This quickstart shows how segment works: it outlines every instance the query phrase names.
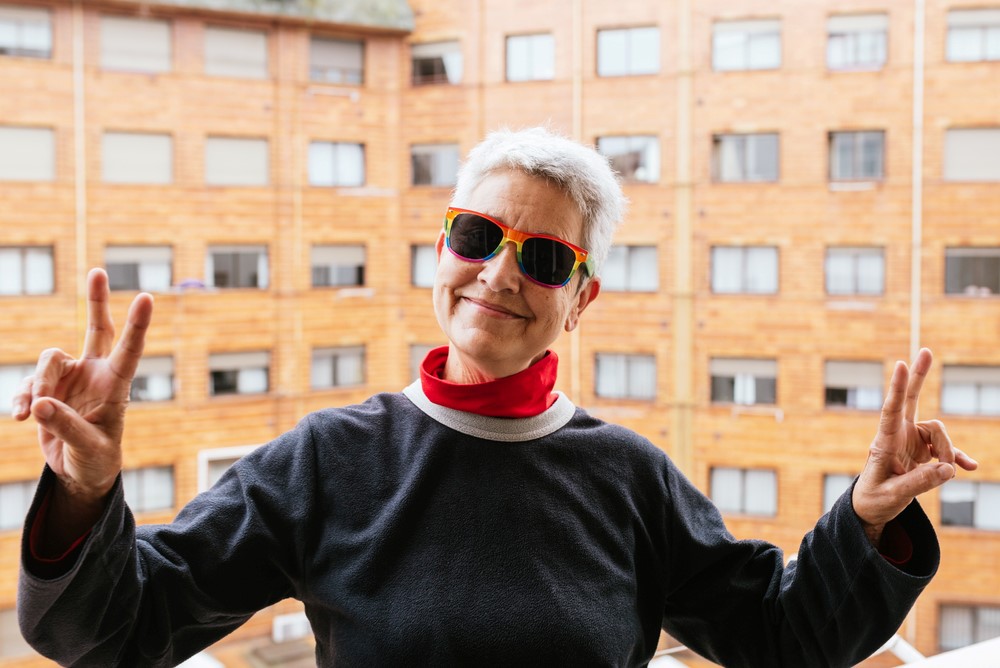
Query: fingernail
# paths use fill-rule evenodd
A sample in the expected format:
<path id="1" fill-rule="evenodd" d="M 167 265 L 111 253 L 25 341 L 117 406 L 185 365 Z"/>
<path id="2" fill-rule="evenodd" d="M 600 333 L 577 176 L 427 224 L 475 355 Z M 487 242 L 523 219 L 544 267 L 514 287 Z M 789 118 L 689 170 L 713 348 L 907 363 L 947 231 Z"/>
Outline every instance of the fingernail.
<path id="1" fill-rule="evenodd" d="M 944 481 L 952 479 L 956 473 L 953 465 L 945 463 L 943 463 L 938 466 L 938 473 L 940 478 Z"/>
<path id="2" fill-rule="evenodd" d="M 49 402 L 43 402 L 35 405 L 35 415 L 40 418 L 47 419 L 53 415 L 54 411 L 54 406 Z"/>

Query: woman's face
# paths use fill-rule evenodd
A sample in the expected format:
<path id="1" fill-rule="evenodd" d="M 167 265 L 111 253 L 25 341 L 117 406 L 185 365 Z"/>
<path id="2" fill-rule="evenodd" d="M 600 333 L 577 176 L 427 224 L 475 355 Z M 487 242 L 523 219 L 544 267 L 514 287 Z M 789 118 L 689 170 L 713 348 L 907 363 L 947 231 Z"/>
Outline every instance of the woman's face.
<path id="1" fill-rule="evenodd" d="M 524 275 L 517 263 L 515 244 L 509 242 L 498 255 L 486 262 L 468 262 L 457 257 L 445 248 L 443 231 L 437 242 L 438 264 L 433 294 L 435 313 L 440 326 L 450 341 L 449 359 L 445 371 L 446 379 L 458 382 L 473 382 L 508 376 L 521 371 L 540 358 L 562 330 L 570 331 L 576 327 L 581 313 L 599 292 L 600 279 L 584 279 L 582 267 L 564 287 L 553 289 L 536 284 Z M 583 243 L 582 214 L 566 194 L 546 180 L 514 171 L 504 171 L 489 175 L 472 191 L 471 196 L 462 206 L 491 216 L 518 230 L 553 235 L 578 245 Z M 581 280 L 587 280 L 582 289 L 578 289 Z"/>

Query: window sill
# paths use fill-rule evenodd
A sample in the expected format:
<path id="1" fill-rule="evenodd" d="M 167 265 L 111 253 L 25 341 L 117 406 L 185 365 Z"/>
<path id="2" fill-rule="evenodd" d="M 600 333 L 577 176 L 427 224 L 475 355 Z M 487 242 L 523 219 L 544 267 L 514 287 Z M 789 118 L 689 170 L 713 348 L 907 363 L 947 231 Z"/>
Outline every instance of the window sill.
<path id="1" fill-rule="evenodd" d="M 829 192 L 859 192 L 875 190 L 881 186 L 883 182 L 882 180 L 861 180 L 853 181 L 849 180 L 839 181 L 834 180 L 829 182 Z"/>
<path id="2" fill-rule="evenodd" d="M 709 405 L 711 409 L 724 409 L 729 411 L 734 418 L 744 415 L 750 416 L 769 417 L 773 417 L 776 422 L 783 422 L 784 416 L 783 410 L 775 404 L 742 404 L 719 402 L 713 402 Z"/>
<path id="3" fill-rule="evenodd" d="M 826 303 L 827 309 L 837 311 L 855 311 L 872 312 L 876 310 L 878 306 L 877 300 L 881 299 L 882 295 L 865 296 L 855 295 L 839 297 L 828 296 Z"/>

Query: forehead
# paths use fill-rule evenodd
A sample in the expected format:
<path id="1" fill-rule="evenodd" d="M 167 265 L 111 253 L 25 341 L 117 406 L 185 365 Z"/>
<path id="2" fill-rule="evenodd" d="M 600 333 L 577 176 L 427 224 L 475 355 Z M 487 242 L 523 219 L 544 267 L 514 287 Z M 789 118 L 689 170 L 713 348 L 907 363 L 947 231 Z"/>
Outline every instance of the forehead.
<path id="1" fill-rule="evenodd" d="M 511 170 L 490 173 L 474 187 L 467 202 L 455 203 L 460 206 L 482 212 L 497 218 L 509 226 L 527 232 L 554 234 L 578 243 L 582 235 L 583 218 L 577 206 L 563 190 L 548 179 Z"/>

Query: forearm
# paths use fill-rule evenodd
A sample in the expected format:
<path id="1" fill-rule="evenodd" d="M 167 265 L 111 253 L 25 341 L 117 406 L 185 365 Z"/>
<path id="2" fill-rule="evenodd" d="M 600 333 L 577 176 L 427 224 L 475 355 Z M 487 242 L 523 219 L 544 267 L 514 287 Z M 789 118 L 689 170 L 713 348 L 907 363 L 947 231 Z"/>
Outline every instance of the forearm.
<path id="1" fill-rule="evenodd" d="M 98 499 L 74 492 L 57 479 L 50 489 L 43 506 L 46 511 L 35 518 L 35 525 L 31 527 L 31 556 L 44 560 L 60 559 L 65 556 L 78 540 L 90 531 L 103 514 L 108 502 L 108 493 Z"/>

